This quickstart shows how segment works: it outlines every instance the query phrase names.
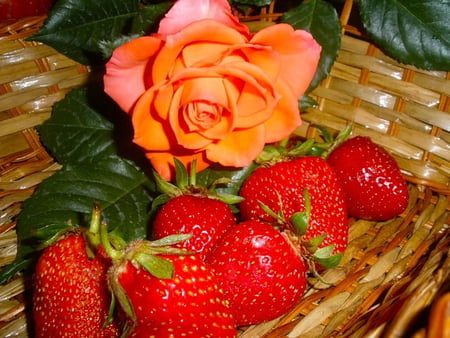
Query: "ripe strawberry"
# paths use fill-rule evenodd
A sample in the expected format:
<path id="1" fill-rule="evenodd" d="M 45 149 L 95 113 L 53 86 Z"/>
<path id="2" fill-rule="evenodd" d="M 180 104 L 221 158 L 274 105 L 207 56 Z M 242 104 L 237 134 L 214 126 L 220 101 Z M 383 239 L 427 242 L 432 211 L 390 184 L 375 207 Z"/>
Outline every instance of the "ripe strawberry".
<path id="1" fill-rule="evenodd" d="M 236 225 L 236 220 L 234 215 L 230 208 L 225 202 L 200 195 L 181 195 L 171 199 L 159 209 L 153 223 L 153 238 L 158 239 L 175 234 L 193 234 L 191 238 L 181 243 L 181 246 L 187 249 L 199 253 L 203 259 L 211 250 L 219 238 L 230 228 Z"/>
<path id="2" fill-rule="evenodd" d="M 71 233 L 45 249 L 38 261 L 34 278 L 33 297 L 33 310 L 35 337 L 119 337 L 118 325 L 114 321 L 103 327 L 108 318 L 108 312 L 111 300 L 106 277 L 109 263 L 100 252 L 95 258 L 89 258 L 86 249 L 87 243 L 82 233 Z"/>
<path id="3" fill-rule="evenodd" d="M 170 327 L 177 332 L 190 329 L 193 335 L 199 337 L 235 337 L 237 333 L 234 318 L 217 283 L 216 278 L 197 254 L 179 254 L 179 251 L 173 251 L 169 254 L 161 254 L 155 255 L 150 252 L 165 252 L 166 248 L 152 246 L 152 242 L 144 241 L 133 242 L 126 250 L 123 258 L 116 260 L 110 274 L 110 284 L 125 312 L 136 326 L 131 331 L 136 336 L 151 335 L 145 328 L 153 327 L 164 328 L 162 337 L 166 336 Z M 165 270 L 167 263 L 173 269 L 168 276 Z"/>
<path id="4" fill-rule="evenodd" d="M 128 334 L 127 338 L 172 338 L 176 337 L 195 338 L 203 337 L 208 338 L 220 338 L 220 336 L 213 336 L 211 333 L 201 329 L 193 327 L 187 324 L 183 323 L 178 323 L 176 324 L 164 322 L 152 322 L 141 324 L 136 326 L 130 334 Z"/>
<path id="5" fill-rule="evenodd" d="M 0 21 L 7 20 L 11 20 L 18 19 L 22 17 L 39 15 L 46 14 L 53 5 L 54 0 L 0 0 Z"/>
<path id="6" fill-rule="evenodd" d="M 276 220 L 261 207 L 261 203 L 277 214 L 282 214 L 284 219 L 289 220 L 291 216 L 299 212 L 305 212 L 305 188 L 309 196 L 311 209 L 306 232 L 302 239 L 306 241 L 326 235 L 323 241 L 319 246 L 321 248 L 334 245 L 334 254 L 342 253 L 346 249 L 348 238 L 348 224 L 344 193 L 334 171 L 326 161 L 320 157 L 314 156 L 307 156 L 279 162 L 271 166 L 262 166 L 256 169 L 241 186 L 240 194 L 244 199 L 240 204 L 241 217 L 245 220 L 251 219 L 256 220 L 274 221 Z"/>
<path id="7" fill-rule="evenodd" d="M 238 326 L 254 324 L 273 319 L 283 314 L 293 308 L 301 298 L 306 287 L 306 281 L 307 265 L 295 249 L 282 234 L 270 225 L 259 221 L 247 221 L 239 224 L 227 232 L 218 243 L 216 247 L 206 260 L 219 280 L 232 309 Z"/>
<path id="8" fill-rule="evenodd" d="M 153 221 L 152 227 L 152 234 L 154 239 L 160 239 L 169 235 L 182 234 L 192 234 L 191 238 L 179 244 L 190 251 L 198 253 L 203 259 L 211 250 L 219 238 L 230 228 L 236 225 L 236 219 L 231 209 L 228 204 L 235 203 L 240 200 L 237 196 L 223 195 L 216 194 L 202 186 L 196 185 L 196 178 L 194 173 L 188 177 L 186 168 L 175 158 L 177 185 L 165 181 L 155 172 L 156 182 L 162 193 L 154 202 L 153 209 L 156 210 L 156 215 Z M 193 171 L 195 174 L 195 167 Z"/>
<path id="9" fill-rule="evenodd" d="M 349 215 L 354 217 L 378 221 L 392 218 L 404 211 L 407 206 L 409 197 L 407 185 L 394 158 L 384 149 L 380 146 L 372 142 L 370 138 L 359 136 L 349 139 L 341 144 L 332 151 L 328 157 L 328 161 L 335 170 L 341 182 L 346 195 L 346 199 Z"/>

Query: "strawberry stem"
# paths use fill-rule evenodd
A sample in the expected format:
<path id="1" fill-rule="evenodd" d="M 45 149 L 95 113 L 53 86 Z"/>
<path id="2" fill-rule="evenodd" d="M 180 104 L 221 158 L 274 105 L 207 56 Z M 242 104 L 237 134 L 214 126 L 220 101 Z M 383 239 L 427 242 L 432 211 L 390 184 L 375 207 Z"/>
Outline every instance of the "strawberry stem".
<path id="1" fill-rule="evenodd" d="M 330 153 L 346 140 L 350 135 L 354 126 L 351 124 L 349 124 L 342 130 L 339 133 L 329 147 L 323 152 L 321 156 L 322 158 L 327 159 Z"/>
<path id="2" fill-rule="evenodd" d="M 101 210 L 100 206 L 98 202 L 94 202 L 92 212 L 90 224 L 87 234 L 87 238 L 88 242 L 92 249 L 93 248 L 97 248 L 100 244 L 100 232 Z"/>
<path id="3" fill-rule="evenodd" d="M 101 222 L 100 227 L 100 241 L 106 252 L 109 257 L 113 260 L 119 260 L 123 255 L 122 251 L 114 249 L 109 238 L 109 236 L 107 230 L 107 226 L 105 222 Z"/>

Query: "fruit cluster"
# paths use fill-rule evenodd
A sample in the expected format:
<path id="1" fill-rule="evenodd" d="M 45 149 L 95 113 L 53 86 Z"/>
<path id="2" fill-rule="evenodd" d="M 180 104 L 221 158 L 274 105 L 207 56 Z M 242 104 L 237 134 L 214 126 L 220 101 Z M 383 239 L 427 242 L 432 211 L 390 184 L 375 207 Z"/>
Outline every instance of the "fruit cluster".
<path id="1" fill-rule="evenodd" d="M 101 222 L 99 206 L 94 207 L 90 229 L 74 229 L 46 248 L 39 259 L 34 278 L 33 311 L 36 337 L 60 337 L 64 336 L 103 337 L 127 336 L 136 337 L 235 337 L 239 326 L 255 324 L 276 318 L 291 310 L 301 299 L 307 286 L 307 274 L 319 275 L 321 270 L 338 265 L 347 245 L 349 217 L 377 220 L 389 219 L 403 212 L 408 202 L 407 186 L 394 159 L 382 148 L 364 136 L 346 139 L 349 129 L 334 139 L 319 145 L 310 140 L 296 144 L 288 142 L 275 146 L 268 146 L 258 160 L 259 165 L 241 185 L 238 196 L 219 195 L 195 184 L 195 175 L 191 174 L 177 161 L 177 185 L 165 181 L 155 173 L 155 178 L 162 194 L 154 202 L 156 210 L 152 218 L 152 239 L 126 243 L 107 232 L 106 225 Z"/>

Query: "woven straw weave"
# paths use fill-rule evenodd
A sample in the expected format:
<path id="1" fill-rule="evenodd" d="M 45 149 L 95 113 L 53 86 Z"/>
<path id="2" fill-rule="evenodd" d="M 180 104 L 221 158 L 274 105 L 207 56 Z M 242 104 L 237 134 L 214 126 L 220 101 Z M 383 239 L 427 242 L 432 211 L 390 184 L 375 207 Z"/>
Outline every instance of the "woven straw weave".
<path id="1" fill-rule="evenodd" d="M 303 113 L 303 124 L 295 133 L 303 137 L 320 137 L 312 124 L 323 125 L 334 134 L 350 122 L 354 125 L 354 134 L 367 135 L 393 153 L 402 169 L 409 184 L 410 202 L 406 211 L 398 217 L 384 222 L 377 222 L 351 219 L 350 242 L 340 266 L 326 272 L 324 277 L 332 286 L 310 279 L 311 286 L 298 306 L 282 318 L 239 330 L 242 337 L 416 337 L 448 337 L 450 333 L 449 241 L 450 207 L 450 82 L 448 72 L 427 72 L 397 63 L 382 53 L 353 27 L 346 25 L 354 7 L 352 1 L 346 1 L 341 15 L 344 33 L 340 53 L 329 77 L 312 93 L 320 105 Z M 20 212 L 23 201 L 31 195 L 41 181 L 60 168 L 43 148 L 33 127 L 41 123 L 50 116 L 53 103 L 61 99 L 70 89 L 85 84 L 89 77 L 89 69 L 70 60 L 45 45 L 23 40 L 42 25 L 43 17 L 26 18 L 0 28 L 0 268 L 13 261 L 16 250 L 15 219 Z M 18 336 L 25 337 L 32 335 L 30 319 L 30 282 L 20 276 L 0 287 L 0 337 Z M 259 16 L 245 19 L 266 23 L 278 18 L 273 5 L 264 9 Z"/>

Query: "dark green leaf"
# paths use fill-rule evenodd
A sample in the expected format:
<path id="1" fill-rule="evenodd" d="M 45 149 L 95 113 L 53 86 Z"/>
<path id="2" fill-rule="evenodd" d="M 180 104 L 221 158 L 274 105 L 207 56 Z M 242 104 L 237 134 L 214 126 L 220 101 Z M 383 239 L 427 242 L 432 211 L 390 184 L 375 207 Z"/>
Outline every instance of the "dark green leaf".
<path id="1" fill-rule="evenodd" d="M 137 163 L 146 163 L 142 150 L 132 143 L 132 128 L 130 119 L 104 92 L 101 86 L 94 85 L 73 90 L 62 100 L 56 103 L 53 110 L 52 117 L 37 128 L 43 143 L 49 150 L 54 158 L 61 164 L 71 164 L 92 162 L 111 155 L 118 154 Z"/>
<path id="2" fill-rule="evenodd" d="M 359 0 L 362 21 L 367 32 L 380 47 L 389 55 L 401 62 L 407 64 L 411 64 L 419 68 L 430 70 L 437 70 L 450 71 L 450 27 L 449 23 L 450 13 L 450 2 L 441 0 Z"/>
<path id="3" fill-rule="evenodd" d="M 157 31 L 159 26 L 159 22 L 163 17 L 165 13 L 169 10 L 173 3 L 169 1 L 156 4 L 151 4 L 141 7 L 133 19 L 129 30 L 123 32 L 124 35 L 113 38 L 115 39 L 101 40 L 98 43 L 98 47 L 104 59 L 109 59 L 116 48 L 129 41 L 143 35 L 148 35 Z"/>
<path id="4" fill-rule="evenodd" d="M 134 21 L 131 29 L 131 33 L 144 34 L 148 34 L 157 31 L 159 25 L 159 21 L 163 18 L 164 14 L 169 10 L 173 3 L 170 1 L 165 2 L 143 6 L 138 13 L 138 15 Z"/>
<path id="5" fill-rule="evenodd" d="M 237 169 L 224 168 L 219 166 L 213 166 L 209 168 L 204 170 L 197 174 L 197 185 L 201 186 L 208 187 L 212 184 L 219 179 L 224 178 L 228 178 L 232 181 L 223 187 L 217 187 L 216 190 L 219 193 L 232 194 L 237 195 L 243 182 L 258 166 L 252 163 L 251 165 L 243 168 Z"/>
<path id="6" fill-rule="evenodd" d="M 103 219 L 107 222 L 109 231 L 127 241 L 146 237 L 148 225 L 148 210 L 152 199 L 149 191 L 144 188 L 147 178 L 136 166 L 118 157 L 113 156 L 93 163 L 66 165 L 63 169 L 41 183 L 35 194 L 24 202 L 24 207 L 18 219 L 18 227 L 19 249 L 17 258 L 10 268 L 0 271 L 0 280 L 6 280 L 19 270 L 32 267 L 36 256 L 37 245 L 46 238 L 50 238 L 58 228 L 47 226 L 53 224 L 71 224 L 75 226 L 88 227 L 94 201 L 99 202 L 103 215 Z M 34 236 L 39 233 L 39 239 Z"/>
<path id="7" fill-rule="evenodd" d="M 307 108 L 316 107 L 319 105 L 317 101 L 313 98 L 308 95 L 302 95 L 300 99 L 299 100 L 300 111 L 305 111 Z"/>
<path id="8" fill-rule="evenodd" d="M 63 100 L 56 103 L 53 110 L 51 118 L 37 128 L 40 134 L 41 140 L 51 152 L 58 162 L 62 164 L 69 163 L 83 163 L 93 158 L 98 158 L 102 156 L 108 156 L 116 152 L 113 134 L 114 125 L 109 121 L 95 111 L 91 106 L 88 99 L 88 91 L 86 87 L 70 92 Z"/>
<path id="9" fill-rule="evenodd" d="M 235 6 L 244 5 L 249 6 L 253 6 L 260 7 L 270 5 L 270 3 L 274 0 L 234 0 L 233 3 Z"/>
<path id="10" fill-rule="evenodd" d="M 31 39 L 42 42 L 54 48 L 63 54 L 83 64 L 88 64 L 97 63 L 102 60 L 99 47 L 99 41 L 113 41 L 119 38 L 123 35 L 128 35 L 133 21 L 139 14 L 139 0 L 58 0 L 50 13 L 42 29 L 32 36 Z"/>
<path id="11" fill-rule="evenodd" d="M 318 43 L 322 46 L 322 50 L 319 62 L 319 66 L 307 92 L 308 93 L 318 86 L 320 82 L 328 76 L 339 51 L 341 38 L 341 25 L 335 8 L 330 4 L 322 0 L 307 0 L 297 7 L 287 12 L 281 17 L 281 21 L 291 24 L 295 29 L 302 29 L 310 32 Z"/>

